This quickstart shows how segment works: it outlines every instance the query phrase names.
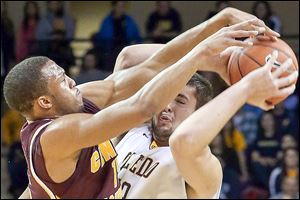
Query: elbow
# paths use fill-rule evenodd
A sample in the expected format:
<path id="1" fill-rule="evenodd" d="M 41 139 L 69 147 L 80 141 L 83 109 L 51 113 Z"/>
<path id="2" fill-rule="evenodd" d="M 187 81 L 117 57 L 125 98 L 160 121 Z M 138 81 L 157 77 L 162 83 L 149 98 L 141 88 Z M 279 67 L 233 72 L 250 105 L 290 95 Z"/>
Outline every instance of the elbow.
<path id="1" fill-rule="evenodd" d="M 121 52 L 119 54 L 117 60 L 119 61 L 115 64 L 117 64 L 116 69 L 121 70 L 121 69 L 125 69 L 131 67 L 131 62 L 132 64 L 131 59 L 134 57 L 131 54 L 131 52 L 130 47 L 127 47 L 123 48 Z"/>
<path id="2" fill-rule="evenodd" d="M 193 156 L 192 147 L 194 145 L 191 137 L 188 133 L 184 132 L 173 131 L 175 132 L 170 136 L 169 141 L 169 145 L 171 150 L 174 157 L 189 157 Z"/>
<path id="3" fill-rule="evenodd" d="M 174 157 L 187 159 L 185 158 L 190 158 L 192 159 L 198 157 L 203 157 L 203 155 L 206 155 L 208 147 L 206 144 L 194 137 L 194 136 L 193 132 L 185 128 L 185 131 L 183 128 L 177 127 L 177 128 L 170 137 L 169 140 L 169 145 L 171 150 Z"/>

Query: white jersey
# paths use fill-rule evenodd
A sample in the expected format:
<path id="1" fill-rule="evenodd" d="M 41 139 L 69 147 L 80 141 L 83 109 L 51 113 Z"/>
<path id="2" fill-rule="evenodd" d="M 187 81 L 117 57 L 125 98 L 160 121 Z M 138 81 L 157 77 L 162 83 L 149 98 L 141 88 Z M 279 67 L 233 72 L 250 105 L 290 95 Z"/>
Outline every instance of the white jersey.
<path id="1" fill-rule="evenodd" d="M 119 170 L 118 176 L 121 181 L 121 185 L 123 192 L 123 198 L 147 198 L 151 199 L 166 198 L 187 198 L 185 181 L 178 170 L 169 147 L 159 147 L 151 148 L 152 136 L 147 126 L 131 129 L 120 142 L 116 147 L 118 154 L 117 158 Z M 212 198 L 219 198 L 219 193 Z"/>

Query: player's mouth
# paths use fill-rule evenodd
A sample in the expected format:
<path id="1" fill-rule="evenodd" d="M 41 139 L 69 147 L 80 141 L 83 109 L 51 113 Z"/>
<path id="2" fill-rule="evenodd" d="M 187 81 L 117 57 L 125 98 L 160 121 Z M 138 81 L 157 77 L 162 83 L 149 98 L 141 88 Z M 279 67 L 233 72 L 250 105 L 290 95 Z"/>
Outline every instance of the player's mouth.
<path id="1" fill-rule="evenodd" d="M 172 122 L 172 118 L 170 116 L 166 115 L 164 115 L 164 114 L 160 116 L 159 119 L 160 122 Z"/>

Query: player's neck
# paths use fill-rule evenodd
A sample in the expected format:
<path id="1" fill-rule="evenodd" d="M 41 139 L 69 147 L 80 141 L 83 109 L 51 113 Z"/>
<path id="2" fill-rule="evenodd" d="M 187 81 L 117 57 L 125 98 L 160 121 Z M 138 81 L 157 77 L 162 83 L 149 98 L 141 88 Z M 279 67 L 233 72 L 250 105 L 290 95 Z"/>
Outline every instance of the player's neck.
<path id="1" fill-rule="evenodd" d="M 32 123 L 32 122 L 44 119 L 54 119 L 60 117 L 57 115 L 24 115 L 26 119 L 28 122 L 28 123 Z"/>

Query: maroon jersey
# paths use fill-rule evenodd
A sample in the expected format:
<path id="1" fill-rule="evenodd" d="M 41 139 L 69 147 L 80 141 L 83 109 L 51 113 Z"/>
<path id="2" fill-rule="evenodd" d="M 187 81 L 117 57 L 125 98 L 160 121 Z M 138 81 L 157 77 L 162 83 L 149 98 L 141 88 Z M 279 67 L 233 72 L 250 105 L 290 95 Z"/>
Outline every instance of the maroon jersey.
<path id="1" fill-rule="evenodd" d="M 46 169 L 41 147 L 40 142 L 40 138 L 46 128 L 54 120 L 50 119 L 43 119 L 30 123 L 26 122 L 21 131 L 21 138 L 22 146 L 25 156 L 28 168 L 29 187 L 32 198 L 114 198 L 121 198 L 121 191 L 119 181 L 117 177 L 117 167 L 115 157 L 116 159 L 117 154 L 110 140 L 98 145 L 81 150 L 74 174 L 65 181 L 61 183 L 56 183 L 50 178 Z M 83 112 L 94 114 L 100 110 L 91 102 L 85 99 Z"/>

